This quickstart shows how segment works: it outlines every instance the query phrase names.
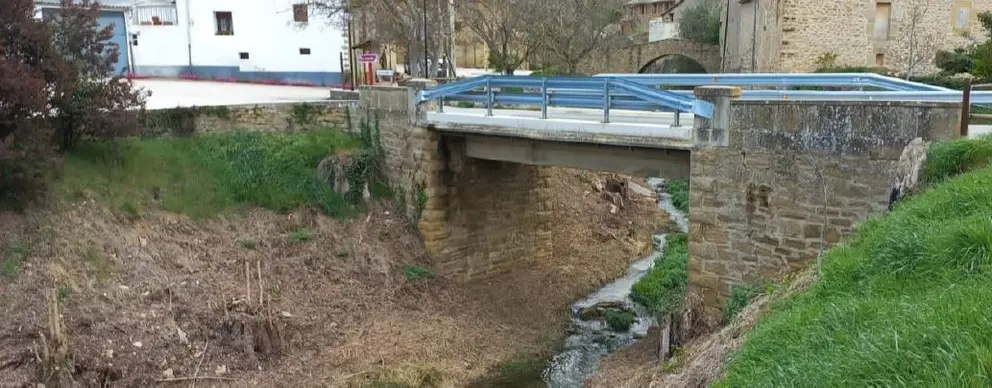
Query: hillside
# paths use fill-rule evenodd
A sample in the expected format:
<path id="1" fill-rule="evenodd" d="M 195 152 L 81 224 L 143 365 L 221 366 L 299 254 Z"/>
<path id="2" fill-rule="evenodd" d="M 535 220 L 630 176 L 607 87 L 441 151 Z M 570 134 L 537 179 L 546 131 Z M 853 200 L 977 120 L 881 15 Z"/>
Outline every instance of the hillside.
<path id="1" fill-rule="evenodd" d="M 0 212 L 0 382 L 18 384 L 72 380 L 85 387 L 109 383 L 122 386 L 189 385 L 196 378 L 202 385 L 259 386 L 513 386 L 513 381 L 531 381 L 567 330 L 568 304 L 621 275 L 628 264 L 650 249 L 650 235 L 668 222 L 648 197 L 632 201 L 623 211 L 612 214 L 609 203 L 589 191 L 603 175 L 563 169 L 553 173 L 555 258 L 482 282 L 458 284 L 432 276 L 415 233 L 390 200 L 385 187 L 375 188 L 370 204 L 355 206 L 316 179 L 315 167 L 327 154 L 354 150 L 360 143 L 339 131 L 292 134 L 222 134 L 188 138 L 132 139 L 114 143 L 88 143 L 67 154 L 61 178 L 50 183 L 48 196 L 21 212 Z"/>
<path id="2" fill-rule="evenodd" d="M 814 266 L 804 273 L 770 285 L 724 329 L 710 336 L 698 339 L 686 351 L 686 355 L 666 363 L 662 368 L 651 366 L 655 387 L 690 387 L 708 385 L 719 387 L 787 386 L 819 387 L 850 386 L 989 386 L 992 369 L 992 339 L 987 335 L 992 329 L 992 291 L 989 267 L 992 263 L 992 167 L 992 138 L 976 140 L 958 140 L 930 145 L 922 175 L 922 190 L 898 203 L 893 211 L 860 224 L 855 234 L 823 255 L 822 268 Z M 645 368 L 632 368 L 643 375 Z"/>

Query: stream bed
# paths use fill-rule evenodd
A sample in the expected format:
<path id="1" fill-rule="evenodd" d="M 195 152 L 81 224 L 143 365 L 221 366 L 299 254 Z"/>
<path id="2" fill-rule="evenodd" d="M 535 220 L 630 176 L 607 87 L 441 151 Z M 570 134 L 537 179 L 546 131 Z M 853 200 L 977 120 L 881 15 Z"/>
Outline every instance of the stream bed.
<path id="1" fill-rule="evenodd" d="M 573 325 L 573 332 L 566 340 L 562 352 L 554 356 L 542 374 L 543 381 L 551 388 L 579 388 L 583 386 L 584 381 L 598 371 L 600 363 L 609 354 L 633 344 L 646 336 L 649 328 L 656 324 L 655 318 L 643 307 L 633 301 L 630 296 L 632 286 L 646 274 L 653 267 L 656 257 L 663 251 L 667 238 L 666 234 L 654 235 L 654 251 L 630 265 L 623 276 L 573 304 L 571 308 Z M 658 206 L 672 218 L 682 233 L 686 233 L 688 229 L 688 218 L 674 207 L 666 190 L 665 180 L 651 177 L 648 181 L 648 186 L 658 194 Z M 624 311 L 634 313 L 635 319 L 629 330 L 624 332 L 613 331 L 602 317 L 607 311 Z"/>

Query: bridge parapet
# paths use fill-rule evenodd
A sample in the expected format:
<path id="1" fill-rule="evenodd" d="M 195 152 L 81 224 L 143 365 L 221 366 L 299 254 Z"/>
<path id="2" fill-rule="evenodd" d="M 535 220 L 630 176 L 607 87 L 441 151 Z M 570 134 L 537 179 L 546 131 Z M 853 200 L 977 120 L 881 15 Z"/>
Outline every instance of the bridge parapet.
<path id="1" fill-rule="evenodd" d="M 758 101 L 734 100 L 730 104 L 726 142 L 719 141 L 693 150 L 690 163 L 690 291 L 703 297 L 708 317 L 719 317 L 721 307 L 735 284 L 752 283 L 805 267 L 814 261 L 822 249 L 837 242 L 860 222 L 887 209 L 894 171 L 903 148 L 913 139 L 940 140 L 955 137 L 961 103 L 890 101 Z"/>

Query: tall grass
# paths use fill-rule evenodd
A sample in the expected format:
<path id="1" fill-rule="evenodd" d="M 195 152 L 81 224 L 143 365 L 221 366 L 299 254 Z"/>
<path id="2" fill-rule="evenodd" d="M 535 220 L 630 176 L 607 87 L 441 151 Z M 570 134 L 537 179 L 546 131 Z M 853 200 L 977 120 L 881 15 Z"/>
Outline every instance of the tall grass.
<path id="1" fill-rule="evenodd" d="M 674 207 L 683 213 L 688 214 L 689 208 L 689 180 L 669 180 L 667 183 L 667 192 L 669 193 L 671 202 Z"/>
<path id="2" fill-rule="evenodd" d="M 334 151 L 356 147 L 359 141 L 340 131 L 327 130 L 316 132 L 279 134 L 265 133 L 238 133 L 205 135 L 192 138 L 129 139 L 113 142 L 83 144 L 66 156 L 63 178 L 56 186 L 64 194 L 71 195 L 91 191 L 117 209 L 154 206 L 200 218 L 243 207 L 256 206 L 282 212 L 306 205 L 317 206 L 332 215 L 344 215 L 350 208 L 345 200 L 317 178 L 315 170 L 320 161 Z"/>
<path id="3" fill-rule="evenodd" d="M 688 243 L 686 235 L 669 235 L 664 249 L 661 255 L 656 259 L 654 267 L 632 287 L 631 296 L 633 300 L 659 315 L 674 311 L 682 304 L 687 293 L 688 271 Z"/>
<path id="4" fill-rule="evenodd" d="M 929 146 L 927 153 L 927 160 L 921 173 L 921 180 L 925 183 L 933 183 L 972 170 L 989 166 L 992 161 L 992 137 L 986 136 L 977 139 L 967 139 L 963 138 L 950 141 L 936 143 Z"/>
<path id="5" fill-rule="evenodd" d="M 992 169 L 988 168 L 947 179 L 956 172 L 987 165 L 989 141 L 953 141 L 932 147 L 926 175 L 933 180 L 945 179 L 927 191 L 906 199 L 891 214 L 862 223 L 851 240 L 828 251 L 822 260 L 822 278 L 807 291 L 775 303 L 728 364 L 726 379 L 716 385 L 723 387 L 789 386 L 810 387 L 864 386 L 924 386 L 965 387 L 992 386 L 992 250 Z"/>

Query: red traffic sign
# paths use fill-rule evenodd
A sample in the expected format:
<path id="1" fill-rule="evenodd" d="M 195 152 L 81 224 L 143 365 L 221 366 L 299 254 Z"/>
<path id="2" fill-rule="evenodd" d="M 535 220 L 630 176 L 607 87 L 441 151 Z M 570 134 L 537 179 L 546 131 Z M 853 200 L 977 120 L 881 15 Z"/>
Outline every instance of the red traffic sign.
<path id="1" fill-rule="evenodd" d="M 377 61 L 379 57 L 377 54 L 371 53 L 364 53 L 359 56 L 359 61 L 363 63 L 373 63 Z"/>

